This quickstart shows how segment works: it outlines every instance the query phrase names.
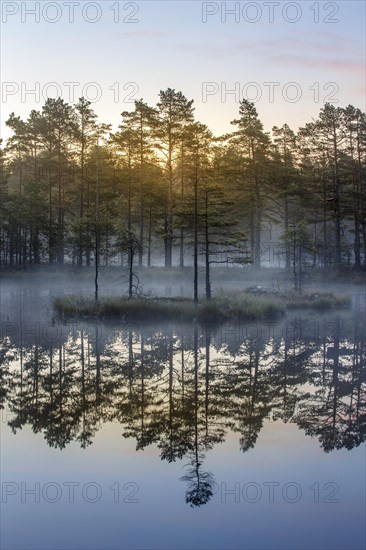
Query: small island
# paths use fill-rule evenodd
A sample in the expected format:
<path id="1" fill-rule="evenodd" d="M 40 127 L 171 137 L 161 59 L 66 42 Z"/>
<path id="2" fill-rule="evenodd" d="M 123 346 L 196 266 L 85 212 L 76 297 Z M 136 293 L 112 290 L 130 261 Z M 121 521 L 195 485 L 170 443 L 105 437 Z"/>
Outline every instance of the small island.
<path id="1" fill-rule="evenodd" d="M 108 296 L 100 298 L 96 301 L 92 298 L 77 296 L 56 297 L 53 303 L 56 314 L 68 318 L 121 318 L 128 321 L 193 321 L 220 323 L 231 321 L 259 320 L 268 318 L 272 319 L 284 316 L 287 310 L 302 309 L 308 309 L 320 311 L 350 307 L 352 299 L 348 296 L 336 296 L 331 293 L 311 293 L 281 292 L 269 291 L 259 287 L 239 292 L 223 292 L 210 299 L 196 302 L 186 298 L 136 297 L 122 297 Z"/>

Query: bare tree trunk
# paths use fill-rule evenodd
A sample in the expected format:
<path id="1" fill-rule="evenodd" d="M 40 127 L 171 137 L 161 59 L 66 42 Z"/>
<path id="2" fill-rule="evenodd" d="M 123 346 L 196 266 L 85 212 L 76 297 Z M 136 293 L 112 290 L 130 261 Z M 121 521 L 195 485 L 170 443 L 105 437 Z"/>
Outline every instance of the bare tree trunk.
<path id="1" fill-rule="evenodd" d="M 286 194 L 285 199 L 285 203 L 284 222 L 285 232 L 289 231 L 288 230 L 289 224 L 289 211 L 288 198 Z M 285 247 L 285 266 L 286 270 L 290 270 L 290 251 L 288 246 L 286 242 Z"/>
<path id="2" fill-rule="evenodd" d="M 206 191 L 205 200 L 205 277 L 206 295 L 206 299 L 209 300 L 211 299 L 211 292 L 210 269 L 210 250 L 209 233 L 208 210 L 208 194 Z"/>
<path id="3" fill-rule="evenodd" d="M 150 208 L 149 213 L 149 217 L 148 236 L 148 250 L 147 263 L 148 267 L 151 267 L 151 254 L 152 234 L 152 215 L 151 206 Z"/>
<path id="4" fill-rule="evenodd" d="M 138 253 L 139 254 L 138 265 L 141 267 L 143 263 L 143 255 L 144 233 L 144 192 L 143 185 L 144 173 L 143 166 L 144 160 L 143 139 L 143 135 L 142 120 L 141 118 L 140 133 L 140 245 Z"/>
<path id="5" fill-rule="evenodd" d="M 132 246 L 130 246 L 129 251 L 129 298 L 132 298 L 133 292 L 133 258 L 134 256 Z"/>
<path id="6" fill-rule="evenodd" d="M 172 267 L 173 224 L 173 179 L 172 156 L 172 151 L 171 136 L 169 131 L 169 141 L 168 164 L 168 179 L 167 202 L 166 231 L 166 238 L 165 261 L 165 267 L 170 268 Z"/>
<path id="7" fill-rule="evenodd" d="M 261 215 L 260 198 L 259 181 L 256 173 L 255 180 L 255 266 L 259 268 L 261 264 Z"/>
<path id="8" fill-rule="evenodd" d="M 198 179 L 197 168 L 194 181 L 194 302 L 198 304 Z"/>
<path id="9" fill-rule="evenodd" d="M 182 139 L 181 148 L 181 207 L 183 207 L 184 195 L 184 172 L 183 168 L 184 158 L 184 143 Z M 181 226 L 180 231 L 180 260 L 179 264 L 182 269 L 184 266 L 184 230 L 183 226 Z"/>

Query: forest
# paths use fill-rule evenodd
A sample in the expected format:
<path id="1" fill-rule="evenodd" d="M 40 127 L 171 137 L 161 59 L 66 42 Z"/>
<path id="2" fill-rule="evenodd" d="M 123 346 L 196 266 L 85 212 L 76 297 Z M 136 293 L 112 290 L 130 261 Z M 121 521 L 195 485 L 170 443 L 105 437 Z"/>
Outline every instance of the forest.
<path id="1" fill-rule="evenodd" d="M 5 123 L 13 134 L 1 148 L 0 214 L 0 270 L 40 265 L 107 266 L 195 266 L 204 266 L 208 280 L 210 266 L 218 263 L 261 266 L 263 262 L 263 233 L 269 222 L 274 229 L 279 246 L 281 267 L 296 269 L 298 265 L 327 270 L 345 269 L 366 271 L 366 114 L 354 106 L 338 107 L 328 103 L 321 108 L 318 117 L 295 132 L 286 124 L 266 133 L 254 104 L 244 99 L 240 102 L 237 118 L 231 122 L 233 130 L 225 135 L 215 137 L 207 126 L 195 120 L 193 101 L 186 98 L 182 92 L 170 88 L 160 92 L 158 104 L 153 107 L 140 100 L 134 102 L 134 110 L 122 112 L 118 130 L 114 132 L 111 125 L 99 122 L 90 102 L 83 97 L 73 106 L 60 99 L 47 99 L 40 111 L 32 110 L 26 121 L 12 113 Z"/>

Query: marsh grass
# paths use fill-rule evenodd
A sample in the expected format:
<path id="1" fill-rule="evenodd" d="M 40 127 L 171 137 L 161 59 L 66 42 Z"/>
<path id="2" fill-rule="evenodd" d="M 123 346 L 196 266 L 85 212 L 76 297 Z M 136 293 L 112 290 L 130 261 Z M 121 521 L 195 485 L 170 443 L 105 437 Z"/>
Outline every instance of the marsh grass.
<path id="1" fill-rule="evenodd" d="M 76 296 L 59 297 L 54 300 L 55 311 L 60 315 L 72 317 L 122 318 L 127 321 L 139 320 L 144 321 L 166 320 L 177 321 L 190 321 L 197 320 L 207 322 L 224 322 L 230 320 L 250 320 L 279 317 L 285 314 L 286 310 L 303 309 L 328 310 L 348 307 L 352 304 L 349 296 L 336 296 L 330 293 L 299 294 L 294 292 L 278 293 L 264 290 L 253 292 L 249 291 L 243 292 L 219 292 L 211 301 L 202 301 L 195 305 L 191 300 L 184 298 L 138 298 L 128 299 L 124 297 L 108 297 L 102 298 L 96 303 L 93 299 Z"/>
<path id="2" fill-rule="evenodd" d="M 127 321 L 139 320 L 144 321 L 166 320 L 177 321 L 185 321 L 224 322 L 230 320 L 250 320 L 281 317 L 287 310 L 302 309 L 329 310 L 348 307 L 352 304 L 349 296 L 335 296 L 330 293 L 298 294 L 293 292 L 279 293 L 266 291 L 253 293 L 249 291 L 243 292 L 232 292 L 220 292 L 211 301 L 202 301 L 197 304 L 186 298 L 163 298 L 145 297 L 129 299 L 124 297 L 103 297 L 96 303 L 94 299 L 77 296 L 61 297 L 54 299 L 54 308 L 57 314 L 67 317 L 121 318 Z"/>
<path id="3" fill-rule="evenodd" d="M 137 320 L 167 320 L 190 321 L 196 320 L 208 322 L 224 322 L 228 320 L 234 320 L 257 319 L 269 317 L 273 318 L 284 314 L 284 309 L 279 300 L 272 300 L 267 298 L 252 296 L 247 293 L 232 293 L 221 294 L 209 301 L 201 301 L 196 305 L 190 299 L 182 298 L 138 298 L 128 299 L 124 297 L 102 297 L 97 303 L 91 298 L 86 298 L 78 296 L 71 296 L 55 298 L 53 303 L 56 313 L 68 317 L 122 318 L 128 321 Z"/>
<path id="4" fill-rule="evenodd" d="M 287 309 L 305 309 L 326 310 L 346 308 L 351 306 L 351 297 L 346 295 L 336 296 L 331 293 L 325 293 L 299 294 L 294 292 L 289 294 L 285 297 Z"/>

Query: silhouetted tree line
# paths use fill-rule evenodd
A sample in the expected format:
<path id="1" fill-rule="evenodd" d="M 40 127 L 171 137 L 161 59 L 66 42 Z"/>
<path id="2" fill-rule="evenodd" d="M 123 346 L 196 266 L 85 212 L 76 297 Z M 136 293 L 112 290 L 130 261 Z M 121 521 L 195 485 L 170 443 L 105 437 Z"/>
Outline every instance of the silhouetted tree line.
<path id="1" fill-rule="evenodd" d="M 305 264 L 328 269 L 345 265 L 366 270 L 366 114 L 351 105 L 345 108 L 325 104 L 316 119 L 294 133 L 287 124 L 266 133 L 253 103 L 242 99 L 238 118 L 232 122 L 235 131 L 215 138 L 206 126 L 194 120 L 193 100 L 189 100 L 181 93 L 169 88 L 159 93 L 159 101 L 154 108 L 142 100 L 136 101 L 132 112 L 123 112 L 119 130 L 113 133 L 109 125 L 99 123 L 89 101 L 82 97 L 76 105 L 69 105 L 61 99 L 48 99 L 40 111 L 33 110 L 26 121 L 12 113 L 6 123 L 13 133 L 1 151 L 0 206 L 0 268 L 69 262 L 77 266 L 96 264 L 124 263 L 151 266 L 153 259 L 163 257 L 165 266 L 205 263 L 207 273 L 206 292 L 209 296 L 209 266 L 216 262 L 250 262 L 259 268 L 263 254 L 263 230 L 269 222 L 277 225 L 281 238 L 285 265 L 293 270 L 296 285 L 301 287 L 301 275 Z"/>

